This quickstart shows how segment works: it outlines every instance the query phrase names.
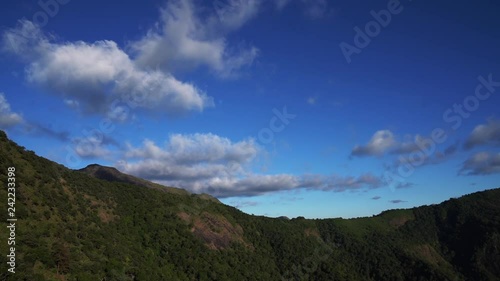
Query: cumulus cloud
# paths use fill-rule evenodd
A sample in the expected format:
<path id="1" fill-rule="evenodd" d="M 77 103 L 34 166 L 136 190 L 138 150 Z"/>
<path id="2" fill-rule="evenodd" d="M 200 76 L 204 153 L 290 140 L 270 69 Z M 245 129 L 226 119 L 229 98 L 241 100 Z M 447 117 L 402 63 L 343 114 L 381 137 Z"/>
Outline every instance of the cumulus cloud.
<path id="1" fill-rule="evenodd" d="M 252 64 L 258 53 L 258 48 L 251 46 L 247 47 L 241 46 L 229 46 L 226 37 L 228 33 L 239 28 L 247 22 L 257 14 L 261 1 L 255 0 L 241 0 L 215 1 L 214 6 L 215 13 L 211 13 L 207 16 L 201 17 L 201 10 L 195 6 L 192 0 L 174 0 L 168 2 L 165 8 L 161 10 L 160 20 L 154 28 L 150 30 L 141 40 L 131 43 L 131 47 L 135 54 L 137 63 L 143 67 L 148 68 L 160 67 L 169 71 L 188 70 L 201 66 L 206 66 L 217 74 L 223 77 L 231 76 L 241 68 Z"/>
<path id="2" fill-rule="evenodd" d="M 82 138 L 78 137 L 71 140 L 74 146 L 74 152 L 80 157 L 84 159 L 105 159 L 110 157 L 112 153 L 107 144 L 102 140 L 97 137 L 93 136 L 92 137 Z"/>
<path id="3" fill-rule="evenodd" d="M 396 141 L 394 142 L 391 150 L 390 153 L 395 154 L 407 154 L 415 152 L 421 149 L 419 148 L 421 147 L 425 147 L 424 142 L 425 144 L 425 138 L 420 135 L 416 134 L 412 140 L 411 137 L 407 137 L 411 139 L 406 141 L 400 142 Z M 420 143 L 422 146 L 418 147 Z"/>
<path id="4" fill-rule="evenodd" d="M 393 133 L 389 130 L 378 130 L 372 137 L 370 141 L 366 145 L 362 146 L 358 145 L 354 147 L 351 153 L 352 156 L 356 156 L 360 157 L 367 156 L 380 156 L 390 149 L 393 148 L 396 143 Z"/>
<path id="5" fill-rule="evenodd" d="M 123 157 L 128 161 L 124 163 L 119 163 L 119 168 L 126 172 L 145 178 L 161 182 L 165 184 L 183 187 L 195 192 L 201 192 L 210 185 L 223 185 L 236 176 L 245 174 L 244 166 L 256 157 L 259 147 L 253 139 L 232 143 L 229 139 L 210 134 L 203 134 L 183 135 L 175 134 L 170 136 L 167 142 L 161 146 L 149 140 L 145 140 L 140 147 L 134 147 L 129 144 Z"/>
<path id="6" fill-rule="evenodd" d="M 10 105 L 5 97 L 4 93 L 0 93 L 0 128 L 5 129 L 12 127 L 19 124 L 23 122 L 23 118 L 19 114 L 12 112 Z"/>
<path id="7" fill-rule="evenodd" d="M 429 138 L 424 137 L 418 134 L 413 137 L 407 136 L 405 141 L 399 141 L 396 137 L 394 133 L 389 130 L 378 130 L 366 145 L 356 145 L 351 152 L 351 156 L 363 157 L 368 156 L 381 156 L 385 154 L 406 155 L 417 152 L 427 153 L 427 151 L 432 144 L 436 146 L 435 142 Z M 440 163 L 456 153 L 458 149 L 458 142 L 447 147 L 442 151 L 437 150 L 431 155 L 425 155 L 424 164 L 435 164 Z M 406 162 L 411 161 L 401 156 L 396 163 Z"/>
<path id="8" fill-rule="evenodd" d="M 492 120 L 488 120 L 487 124 L 482 124 L 475 127 L 469 136 L 464 145 L 465 149 L 471 149 L 475 147 L 485 145 L 500 146 L 500 120 L 490 119 Z"/>
<path id="9" fill-rule="evenodd" d="M 132 108 L 140 106 L 150 111 L 155 111 L 175 116 L 191 112 L 199 112 L 208 107 L 214 106 L 213 100 L 193 84 L 176 79 L 172 73 L 178 70 L 189 70 L 203 65 L 221 77 L 233 77 L 239 73 L 241 69 L 251 65 L 258 55 L 259 51 L 256 47 L 243 43 L 229 44 L 228 35 L 243 26 L 258 14 L 264 4 L 269 2 L 261 0 L 237 0 L 217 1 L 210 6 L 195 5 L 195 0 L 171 0 L 161 9 L 158 23 L 138 40 L 129 42 L 126 49 L 121 48 L 116 42 L 109 40 L 90 42 L 79 41 L 73 42 L 62 42 L 50 34 L 44 33 L 38 26 L 27 20 L 19 21 L 18 26 L 3 32 L 1 49 L 22 59 L 26 64 L 26 76 L 27 80 L 61 97 L 66 105 L 85 113 L 101 114 L 114 120 L 123 121 L 128 116 L 113 104 L 117 99 Z M 270 4 L 282 9 L 289 1 L 275 0 Z"/>
<path id="10" fill-rule="evenodd" d="M 27 62 L 26 75 L 28 81 L 41 87 L 63 98 L 67 105 L 73 107 L 79 107 L 86 112 L 93 113 L 107 113 L 113 110 L 113 102 L 118 100 L 131 107 L 139 106 L 172 115 L 180 114 L 192 111 L 201 111 L 205 108 L 213 105 L 213 101 L 192 84 L 179 81 L 170 74 L 159 70 L 145 70 L 139 67 L 115 42 L 106 40 L 89 43 L 80 41 L 72 42 L 55 43 L 36 26 L 31 21 L 21 20 L 16 28 L 6 31 L 3 35 L 3 49 L 18 56 Z"/>
<path id="11" fill-rule="evenodd" d="M 473 155 L 465 161 L 463 162 L 462 167 L 459 172 L 460 175 L 487 175 L 500 173 L 500 153 L 494 154 L 496 153 L 480 152 Z"/>
<path id="12" fill-rule="evenodd" d="M 218 197 L 249 196 L 255 196 L 267 193 L 302 188 L 339 192 L 364 189 L 379 188 L 385 184 L 380 178 L 369 174 L 362 175 L 358 177 L 348 177 L 316 175 L 296 175 L 284 174 L 266 175 L 256 174 L 251 171 L 251 166 L 258 156 L 261 149 L 253 139 L 244 140 L 237 142 L 212 134 L 200 134 L 184 135 L 174 134 L 162 146 L 150 140 L 146 140 L 138 147 L 128 145 L 123 155 L 124 161 L 118 162 L 117 167 L 124 172 L 154 181 L 162 184 L 184 188 L 196 193 L 209 193 Z"/>

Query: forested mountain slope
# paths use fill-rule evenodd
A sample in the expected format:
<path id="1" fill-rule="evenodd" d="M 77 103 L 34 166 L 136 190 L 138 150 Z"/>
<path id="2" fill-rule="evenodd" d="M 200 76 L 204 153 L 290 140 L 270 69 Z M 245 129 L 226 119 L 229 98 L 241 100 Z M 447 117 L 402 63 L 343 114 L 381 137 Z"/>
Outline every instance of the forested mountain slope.
<path id="1" fill-rule="evenodd" d="M 404 210 L 391 210 L 370 218 L 309 220 L 301 218 L 287 220 L 248 215 L 232 207 L 222 204 L 210 196 L 199 196 L 179 189 L 167 188 L 123 174 L 112 168 L 94 165 L 83 170 L 76 171 L 37 156 L 12 142 L 0 130 L 0 180 L 4 187 L 0 191 L 6 209 L 0 213 L 3 224 L 1 235 L 5 240 L 0 247 L 4 260 L 7 252 L 7 167 L 15 167 L 16 189 L 16 274 L 8 274 L 6 262 L 2 263 L 1 280 L 256 280 L 500 280 L 500 188 L 472 194 L 436 205 Z"/>

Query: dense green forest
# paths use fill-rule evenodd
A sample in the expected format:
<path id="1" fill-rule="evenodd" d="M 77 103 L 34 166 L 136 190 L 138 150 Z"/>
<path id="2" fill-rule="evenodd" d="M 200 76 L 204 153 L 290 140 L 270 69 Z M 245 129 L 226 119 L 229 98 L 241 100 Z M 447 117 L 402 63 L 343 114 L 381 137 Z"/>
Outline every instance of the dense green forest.
<path id="1" fill-rule="evenodd" d="M 426 206 L 405 210 L 389 210 L 371 218 L 345 219 L 293 219 L 252 216 L 221 203 L 211 196 L 193 194 L 174 188 L 166 188 L 122 174 L 114 169 L 95 165 L 82 170 L 76 171 L 42 158 L 9 140 L 0 130 L 0 180 L 4 187 L 0 191 L 0 197 L 5 207 L 0 216 L 3 223 L 0 247 L 3 258 L 0 280 L 197 280 L 454 280 L 500 280 L 500 189 L 493 189 L 446 201 L 438 205 Z M 15 167 L 16 189 L 16 274 L 7 273 L 6 259 L 8 231 L 7 227 L 7 167 Z"/>

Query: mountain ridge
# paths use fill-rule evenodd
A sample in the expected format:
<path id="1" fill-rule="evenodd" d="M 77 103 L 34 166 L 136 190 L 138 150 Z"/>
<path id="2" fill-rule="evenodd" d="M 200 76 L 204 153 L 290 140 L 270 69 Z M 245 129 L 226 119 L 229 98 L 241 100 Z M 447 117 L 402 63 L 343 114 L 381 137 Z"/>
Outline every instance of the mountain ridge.
<path id="1" fill-rule="evenodd" d="M 107 166 L 103 166 L 98 164 L 89 164 L 84 168 L 76 170 L 77 171 L 85 173 L 93 177 L 111 182 L 115 182 L 126 183 L 139 186 L 155 189 L 160 191 L 182 195 L 191 195 L 196 196 L 203 199 L 210 200 L 214 202 L 221 203 L 218 199 L 210 195 L 205 193 L 197 194 L 192 193 L 185 189 L 175 187 L 167 186 L 156 183 L 137 177 L 123 173 L 114 167 Z"/>

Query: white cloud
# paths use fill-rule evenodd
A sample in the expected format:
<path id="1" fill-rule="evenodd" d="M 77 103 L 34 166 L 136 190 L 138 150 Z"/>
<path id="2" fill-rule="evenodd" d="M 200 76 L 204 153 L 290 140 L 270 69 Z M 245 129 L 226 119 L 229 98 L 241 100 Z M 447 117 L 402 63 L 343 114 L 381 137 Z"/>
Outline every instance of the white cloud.
<path id="1" fill-rule="evenodd" d="M 352 156 L 378 156 L 382 155 L 391 148 L 393 148 L 396 143 L 393 133 L 389 130 L 379 130 L 374 134 L 368 144 L 363 146 L 358 145 L 354 147 L 351 153 Z"/>
<path id="2" fill-rule="evenodd" d="M 427 155 L 429 147 L 429 143 L 436 145 L 435 141 L 418 134 L 414 136 L 406 136 L 405 141 L 399 141 L 395 134 L 389 130 L 378 130 L 366 145 L 356 145 L 351 152 L 351 156 L 356 156 L 360 157 L 369 156 L 381 156 L 388 153 L 398 155 L 408 155 L 415 152 L 421 152 L 425 154 L 425 164 L 436 164 L 441 162 L 455 154 L 458 148 L 458 142 L 449 146 L 441 152 L 437 150 L 431 153 L 435 155 Z M 401 164 L 401 159 L 407 162 L 410 161 L 400 157 L 396 166 Z"/>
<path id="3" fill-rule="evenodd" d="M 477 146 L 486 145 L 500 146 L 500 120 L 495 120 L 491 119 L 493 120 L 488 120 L 487 124 L 482 124 L 475 127 L 468 138 L 464 146 L 467 149 L 471 149 Z"/>
<path id="4" fill-rule="evenodd" d="M 155 143 L 149 140 L 144 140 L 142 148 L 131 148 L 126 154 L 127 158 L 132 158 L 136 157 L 145 158 L 155 158 L 166 161 L 172 159 L 176 162 L 190 165 L 188 164 L 203 162 L 211 163 L 224 162 L 234 162 L 242 164 L 251 161 L 257 154 L 259 148 L 253 139 L 250 139 L 234 143 L 228 139 L 212 134 L 198 134 L 186 135 L 174 134 L 170 136 L 166 145 L 162 148 L 158 147 Z"/>
<path id="5" fill-rule="evenodd" d="M 122 121 L 125 116 L 109 106 L 117 99 L 127 102 L 130 107 L 143 106 L 149 111 L 155 110 L 170 115 L 178 115 L 193 111 L 197 112 L 214 105 L 213 100 L 191 83 L 180 81 L 172 75 L 173 71 L 185 69 L 189 70 L 203 65 L 222 77 L 236 77 L 241 69 L 251 65 L 258 55 L 259 51 L 256 47 L 241 42 L 236 45 L 230 44 L 227 38 L 228 34 L 240 28 L 257 15 L 259 11 L 266 2 L 262 0 L 238 0 L 216 1 L 210 6 L 203 7 L 195 4 L 193 0 L 171 0 L 161 9 L 159 21 L 140 40 L 129 42 L 129 54 L 117 45 L 114 41 L 104 40 L 93 42 L 58 42 L 53 35 L 42 32 L 38 26 L 27 20 L 21 20 L 16 28 L 9 29 L 2 34 L 2 49 L 19 57 L 27 64 L 26 71 L 27 80 L 62 98 L 68 106 L 86 113 L 96 113 Z M 288 1 L 278 0 L 275 4 L 283 8 Z"/>
<path id="6" fill-rule="evenodd" d="M 10 105 L 6 99 L 4 95 L 4 93 L 0 93 L 0 128 L 4 129 L 12 127 L 23 122 L 23 118 L 18 114 L 11 111 Z"/>
<path id="7" fill-rule="evenodd" d="M 114 100 L 124 101 L 132 107 L 140 105 L 148 109 L 155 110 L 172 115 L 182 114 L 191 111 L 201 111 L 206 107 L 213 106 L 213 101 L 192 84 L 179 81 L 170 74 L 157 70 L 142 70 L 115 42 L 107 40 L 90 43 L 80 41 L 76 42 L 54 43 L 31 22 L 22 20 L 17 28 L 9 30 L 4 33 L 4 49 L 9 51 L 28 61 L 26 73 L 28 81 L 38 85 L 60 96 L 72 106 L 79 105 L 85 112 L 96 113 L 108 113 Z"/>
<path id="8" fill-rule="evenodd" d="M 226 38 L 226 34 L 239 28 L 256 15 L 261 1 L 253 0 L 229 0 L 225 2 L 218 1 L 214 2 L 215 13 L 211 13 L 207 16 L 201 17 L 201 11 L 194 5 L 192 0 L 176 0 L 168 2 L 165 8 L 161 10 L 160 22 L 157 23 L 156 28 L 150 30 L 141 40 L 131 43 L 131 48 L 135 53 L 137 63 L 143 67 L 150 68 L 160 67 L 171 71 L 191 69 L 205 65 L 222 77 L 232 76 L 241 68 L 252 64 L 258 53 L 258 49 L 254 47 L 229 47 Z"/>
<path id="9" fill-rule="evenodd" d="M 164 145 L 157 145 L 154 141 L 146 140 L 138 147 L 128 146 L 124 154 L 125 161 L 118 162 L 117 167 L 124 172 L 158 182 L 165 185 L 176 186 L 198 193 L 206 192 L 221 197 L 244 196 L 255 196 L 267 193 L 302 188 L 340 192 L 350 190 L 358 190 L 364 188 L 376 188 L 385 184 L 380 178 L 368 174 L 357 177 L 349 177 L 310 175 L 303 175 L 299 176 L 287 174 L 263 175 L 252 173 L 251 167 L 261 150 L 252 138 L 237 142 L 213 134 L 171 135 Z"/>
<path id="10" fill-rule="evenodd" d="M 199 192 L 212 184 L 221 184 L 227 180 L 242 176 L 246 173 L 245 165 L 251 162 L 257 155 L 259 148 L 253 139 L 244 140 L 239 142 L 232 142 L 228 139 L 211 134 L 176 135 L 170 136 L 164 146 L 160 146 L 149 140 L 145 140 L 141 147 L 128 146 L 124 156 L 128 162 L 119 163 L 119 168 L 125 172 L 167 184 L 187 188 L 195 192 Z"/>
<path id="11" fill-rule="evenodd" d="M 74 146 L 74 150 L 76 154 L 80 157 L 87 159 L 92 159 L 96 158 L 99 159 L 108 158 L 112 154 L 110 150 L 106 148 L 106 144 L 101 140 L 95 137 L 89 137 L 85 138 L 76 138 L 72 139 Z"/>
<path id="12" fill-rule="evenodd" d="M 459 174 L 464 175 L 485 175 L 496 174 L 500 173 L 500 153 L 494 154 L 496 153 L 480 152 L 473 155 L 464 162 L 461 169 L 460 168 Z"/>

